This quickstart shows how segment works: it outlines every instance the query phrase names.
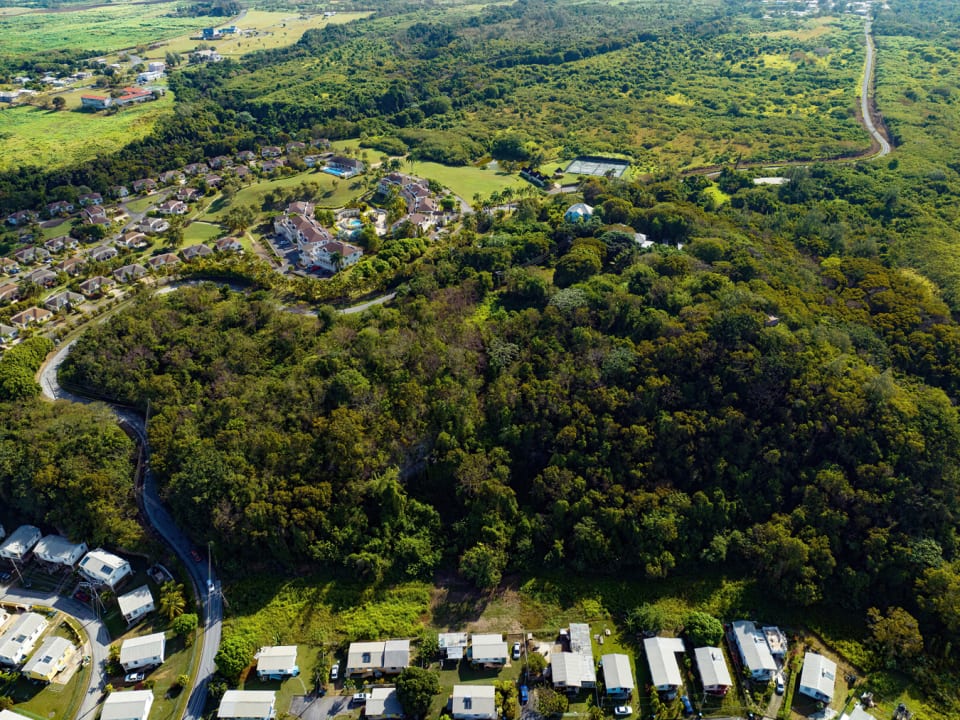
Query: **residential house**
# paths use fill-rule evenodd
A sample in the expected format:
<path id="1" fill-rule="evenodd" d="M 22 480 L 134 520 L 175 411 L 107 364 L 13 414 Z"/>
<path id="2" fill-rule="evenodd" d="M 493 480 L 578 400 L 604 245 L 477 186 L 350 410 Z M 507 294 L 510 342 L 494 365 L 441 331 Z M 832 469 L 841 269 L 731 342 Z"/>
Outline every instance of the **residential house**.
<path id="1" fill-rule="evenodd" d="M 835 685 L 837 667 L 835 662 L 817 653 L 805 652 L 804 661 L 798 691 L 818 701 L 829 704 L 833 697 Z"/>
<path id="2" fill-rule="evenodd" d="M 50 683 L 55 676 L 66 668 L 69 661 L 77 652 L 77 647 L 67 639 L 57 636 L 49 636 L 43 643 L 38 650 L 22 669 L 22 674 L 30 679 Z"/>
<path id="3" fill-rule="evenodd" d="M 86 264 L 86 260 L 81 257 L 75 256 L 66 258 L 61 262 L 54 266 L 54 269 L 58 272 L 62 272 L 71 276 L 77 276 Z"/>
<path id="4" fill-rule="evenodd" d="M 297 662 L 297 645 L 283 646 L 262 647 L 255 657 L 257 661 L 257 673 L 260 680 L 281 680 L 286 677 L 296 677 L 300 672 Z"/>
<path id="5" fill-rule="evenodd" d="M 48 625 L 47 620 L 41 615 L 30 611 L 17 617 L 0 638 L 0 663 L 13 666 L 21 664 L 30 653 Z"/>
<path id="6" fill-rule="evenodd" d="M 33 246 L 28 246 L 18 250 L 14 253 L 14 257 L 19 263 L 23 265 L 46 261 L 50 258 L 50 254 L 45 248 Z"/>
<path id="7" fill-rule="evenodd" d="M 570 691 L 579 691 L 581 688 L 591 686 L 584 683 L 584 678 L 593 675 L 595 686 L 595 670 L 591 667 L 587 668 L 584 656 L 577 653 L 567 652 L 553 652 L 550 656 L 550 666 L 552 683 L 555 688 Z"/>
<path id="8" fill-rule="evenodd" d="M 20 264 L 15 260 L 5 257 L 0 259 L 0 271 L 10 275 L 16 274 L 20 272 Z"/>
<path id="9" fill-rule="evenodd" d="M 705 693 L 718 696 L 726 695 L 732 684 L 732 679 L 728 667 L 721 649 L 716 647 L 701 647 L 695 649 L 695 657 L 696 665 Z"/>
<path id="10" fill-rule="evenodd" d="M 208 161 L 211 169 L 220 169 L 230 167 L 233 165 L 233 158 L 226 156 L 219 156 L 212 158 Z"/>
<path id="11" fill-rule="evenodd" d="M 251 169 L 244 165 L 240 165 L 233 168 L 232 171 L 237 177 L 242 179 L 247 177 L 250 175 Z"/>
<path id="12" fill-rule="evenodd" d="M 286 150 L 287 154 L 302 152 L 307 147 L 305 143 L 297 141 L 291 141 L 286 144 Z"/>
<path id="13" fill-rule="evenodd" d="M 44 301 L 44 307 L 52 312 L 57 312 L 65 309 L 70 310 L 74 310 L 86 300 L 82 294 L 69 291 L 64 291 L 51 296 Z"/>
<path id="14" fill-rule="evenodd" d="M 14 325 L 24 329 L 32 325 L 38 325 L 47 321 L 53 316 L 51 312 L 43 308 L 32 307 L 15 314 L 11 317 L 11 323 Z"/>
<path id="15" fill-rule="evenodd" d="M 128 197 L 130 193 L 129 189 L 125 186 L 121 185 L 113 186 L 109 189 L 110 195 L 114 198 L 120 199 Z"/>
<path id="16" fill-rule="evenodd" d="M 21 292 L 19 286 L 11 283 L 0 285 L 0 302 L 9 303 L 18 300 L 21 296 Z"/>
<path id="17" fill-rule="evenodd" d="M 487 667 L 502 666 L 507 663 L 508 655 L 508 646 L 501 633 L 493 634 L 473 634 L 469 651 L 469 658 L 472 664 Z"/>
<path id="18" fill-rule="evenodd" d="M 154 694 L 152 690 L 134 690 L 134 691 L 111 692 L 104 701 L 99 720 L 147 720 L 154 700 Z"/>
<path id="19" fill-rule="evenodd" d="M 441 656 L 445 659 L 451 660 L 458 662 L 465 656 L 468 644 L 468 633 L 458 632 L 453 633 L 440 633 L 438 636 L 438 646 Z"/>
<path id="20" fill-rule="evenodd" d="M 193 176 L 207 173 L 210 169 L 206 162 L 200 162 L 196 163 L 187 164 L 183 169 L 184 173 L 189 176 Z"/>
<path id="21" fill-rule="evenodd" d="M 190 261 L 196 258 L 200 258 L 212 255 L 214 251 L 209 247 L 203 244 L 195 244 L 184 248 L 180 251 L 185 261 Z"/>
<path id="22" fill-rule="evenodd" d="M 71 214 L 74 210 L 74 205 L 70 202 L 61 200 L 48 203 L 45 208 L 46 212 L 49 217 L 53 217 Z"/>
<path id="23" fill-rule="evenodd" d="M 44 248 L 50 253 L 58 253 L 70 249 L 75 249 L 78 245 L 78 241 L 68 235 L 62 235 L 50 239 L 44 242 Z"/>
<path id="24" fill-rule="evenodd" d="M 84 223 L 95 225 L 102 225 L 109 224 L 110 221 L 106 214 L 106 212 L 102 206 L 96 206 L 90 205 L 82 209 L 80 216 Z"/>
<path id="25" fill-rule="evenodd" d="M 682 640 L 677 638 L 652 637 L 643 639 L 644 649 L 650 671 L 652 684 L 656 687 L 657 691 L 670 700 L 676 697 L 678 690 L 683 683 L 681 672 L 676 656 L 685 652 L 685 648 Z"/>
<path id="26" fill-rule="evenodd" d="M 300 252 L 300 263 L 309 270 L 321 269 L 331 273 L 335 273 L 358 262 L 363 254 L 362 249 L 351 244 L 335 240 L 307 245 L 301 245 Z"/>
<path id="27" fill-rule="evenodd" d="M 285 166 L 285 160 L 281 158 L 265 160 L 259 166 L 264 173 L 271 173 Z"/>
<path id="28" fill-rule="evenodd" d="M 177 199 L 183 202 L 191 202 L 201 198 L 201 193 L 198 188 L 190 187 L 181 187 L 176 194 Z"/>
<path id="29" fill-rule="evenodd" d="M 156 99 L 156 96 L 153 91 L 142 88 L 132 87 L 129 86 L 122 88 L 120 97 L 113 98 L 113 105 L 122 106 L 130 104 L 140 103 Z"/>
<path id="30" fill-rule="evenodd" d="M 120 611 L 122 615 L 129 625 L 156 609 L 154 599 L 148 585 L 143 585 L 117 598 Z"/>
<path id="31" fill-rule="evenodd" d="M 215 241 L 215 247 L 218 252 L 243 252 L 243 247 L 241 243 L 236 237 L 229 236 L 227 237 L 221 238 Z"/>
<path id="32" fill-rule="evenodd" d="M 183 171 L 175 170 L 171 170 L 165 172 L 160 175 L 160 181 L 165 185 L 171 185 L 176 184 L 180 185 L 186 182 L 186 176 Z"/>
<path id="33" fill-rule="evenodd" d="M 106 551 L 100 547 L 86 554 L 80 563 L 80 572 L 87 580 L 96 585 L 100 585 L 115 589 L 121 581 L 132 574 L 132 569 L 130 563 L 124 559 Z"/>
<path id="34" fill-rule="evenodd" d="M 126 639 L 121 643 L 119 661 L 126 673 L 142 668 L 160 666 L 165 660 L 165 636 L 163 632 L 159 632 L 143 636 Z"/>
<path id="35" fill-rule="evenodd" d="M 359 160 L 343 156 L 335 155 L 328 159 L 325 171 L 329 172 L 342 178 L 351 178 L 363 172 L 364 168 L 364 164 Z"/>
<path id="36" fill-rule="evenodd" d="M 141 264 L 136 263 L 123 266 L 113 271 L 113 275 L 116 281 L 120 283 L 126 283 L 138 280 L 147 274 L 147 269 Z"/>
<path id="37" fill-rule="evenodd" d="M 179 257 L 172 253 L 164 253 L 150 258 L 148 263 L 152 269 L 157 270 L 166 267 L 173 267 L 181 262 Z"/>
<path id="38" fill-rule="evenodd" d="M 22 90 L 15 90 L 13 91 L 0 91 L 0 102 L 7 103 L 12 103 L 22 94 Z"/>
<path id="39" fill-rule="evenodd" d="M 222 177 L 218 175 L 214 174 L 207 174 L 203 179 L 208 188 L 215 188 L 219 187 L 222 183 Z"/>
<path id="40" fill-rule="evenodd" d="M 282 148 L 275 146 L 266 146 L 261 149 L 261 158 L 274 158 L 278 157 L 282 155 Z"/>
<path id="41" fill-rule="evenodd" d="M 313 168 L 322 163 L 324 159 L 324 155 L 307 155 L 303 158 L 305 165 L 309 168 Z"/>
<path id="42" fill-rule="evenodd" d="M 26 561 L 43 535 L 37 527 L 30 525 L 21 525 L 0 545 L 0 557 L 21 563 Z"/>
<path id="43" fill-rule="evenodd" d="M 48 268 L 38 268 L 23 276 L 22 279 L 25 282 L 30 282 L 42 287 L 52 287 L 56 285 L 56 273 Z"/>
<path id="44" fill-rule="evenodd" d="M 274 229 L 276 234 L 291 242 L 300 245 L 304 243 L 325 243 L 333 240 L 333 236 L 313 219 L 303 215 L 285 215 L 276 216 L 274 223 Z"/>
<path id="45" fill-rule="evenodd" d="M 148 193 L 155 191 L 157 187 L 157 182 L 150 178 L 138 179 L 132 183 L 133 192 L 139 193 L 143 192 Z"/>
<path id="46" fill-rule="evenodd" d="M 37 220 L 38 217 L 37 213 L 31 210 L 21 210 L 8 215 L 6 220 L 8 224 L 15 226 L 21 226 Z"/>
<path id="47" fill-rule="evenodd" d="M 244 150 L 237 153 L 236 159 L 241 162 L 248 162 L 252 161 L 256 159 L 256 154 L 249 150 Z"/>
<path id="48" fill-rule="evenodd" d="M 747 621 L 733 621 L 732 628 L 735 642 L 741 657 L 742 663 L 753 679 L 760 681 L 769 681 L 778 668 L 767 644 L 764 634 L 758 630 L 753 622 Z"/>
<path id="49" fill-rule="evenodd" d="M 0 343 L 4 343 L 17 338 L 19 334 L 19 330 L 12 326 L 0 323 Z M 0 625 L 2 625 L 2 618 L 0 618 Z M 4 536 L 0 533 L 0 539 Z"/>
<path id="50" fill-rule="evenodd" d="M 227 690 L 222 697 L 217 712 L 217 717 L 224 720 L 272 720 L 275 716 L 276 692 L 270 691 Z"/>
<path id="51" fill-rule="evenodd" d="M 106 245 L 102 245 L 94 248 L 89 251 L 89 256 L 92 261 L 97 262 L 104 262 L 114 258 L 118 255 L 116 248 Z"/>
<path id="52" fill-rule="evenodd" d="M 144 233 L 136 231 L 127 231 L 114 241 L 117 246 L 132 250 L 142 249 L 150 246 L 150 241 Z"/>
<path id="53" fill-rule="evenodd" d="M 454 685 L 450 705 L 452 715 L 455 720 L 497 720 L 498 716 L 496 705 L 496 688 L 491 685 Z"/>
<path id="54" fill-rule="evenodd" d="M 346 676 L 364 676 L 388 674 L 397 674 L 410 665 L 410 658 L 409 640 L 392 640 L 388 641 L 350 643 L 346 669 Z"/>
<path id="55" fill-rule="evenodd" d="M 155 207 L 157 212 L 164 215 L 185 215 L 189 209 L 185 203 L 179 200 L 169 200 Z"/>
<path id="56" fill-rule="evenodd" d="M 81 206 L 96 205 L 102 205 L 103 200 L 101 193 L 88 193 L 80 195 L 78 199 Z"/>
<path id="57" fill-rule="evenodd" d="M 403 716 L 403 712 L 396 689 L 392 687 L 377 686 L 372 689 L 367 699 L 364 711 L 367 720 L 400 720 Z"/>
<path id="58" fill-rule="evenodd" d="M 294 201 L 288 205 L 285 211 L 286 215 L 300 215 L 305 217 L 308 219 L 313 219 L 315 212 L 315 206 L 313 203 L 306 201 Z"/>
<path id="59" fill-rule="evenodd" d="M 634 679 L 628 655 L 623 654 L 606 654 L 601 657 L 601 667 L 603 672 L 606 696 L 619 700 L 629 698 L 632 694 L 635 687 Z"/>
<path id="60" fill-rule="evenodd" d="M 97 296 L 109 290 L 114 285 L 114 281 L 110 278 L 102 276 L 94 276 L 80 283 L 79 287 L 82 293 L 88 297 Z"/>
<path id="61" fill-rule="evenodd" d="M 164 75 L 163 71 L 148 71 L 140 72 L 137 76 L 137 84 L 145 84 L 159 79 Z"/>
<path id="62" fill-rule="evenodd" d="M 112 105 L 112 99 L 110 96 L 87 94 L 81 95 L 81 106 L 84 108 L 88 108 L 96 111 L 100 110 L 104 110 L 108 108 Z"/>
<path id="63" fill-rule="evenodd" d="M 139 225 L 139 229 L 143 232 L 149 234 L 157 234 L 162 233 L 168 230 L 171 224 L 166 220 L 162 218 L 144 218 Z"/>
<path id="64" fill-rule="evenodd" d="M 67 538 L 56 535 L 47 535 L 38 541 L 33 551 L 36 558 L 50 564 L 70 568 L 74 567 L 88 550 L 86 543 L 72 543 Z"/>
<path id="65" fill-rule="evenodd" d="M 574 223 L 590 220 L 593 216 L 594 208 L 584 203 L 577 203 L 570 206 L 564 214 L 565 222 Z"/>

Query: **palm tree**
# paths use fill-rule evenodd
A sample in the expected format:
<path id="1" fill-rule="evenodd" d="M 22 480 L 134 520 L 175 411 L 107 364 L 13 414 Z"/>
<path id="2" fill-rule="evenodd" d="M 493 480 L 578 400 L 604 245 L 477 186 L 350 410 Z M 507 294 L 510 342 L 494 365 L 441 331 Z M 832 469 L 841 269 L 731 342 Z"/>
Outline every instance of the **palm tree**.
<path id="1" fill-rule="evenodd" d="M 183 593 L 183 585 L 173 581 L 169 581 L 161 586 L 160 591 L 160 611 L 162 615 L 171 621 L 183 613 L 186 608 L 186 600 Z"/>
<path id="2" fill-rule="evenodd" d="M 340 252 L 335 251 L 331 255 L 331 261 L 335 269 L 335 272 L 339 272 L 342 268 L 343 258 Z"/>

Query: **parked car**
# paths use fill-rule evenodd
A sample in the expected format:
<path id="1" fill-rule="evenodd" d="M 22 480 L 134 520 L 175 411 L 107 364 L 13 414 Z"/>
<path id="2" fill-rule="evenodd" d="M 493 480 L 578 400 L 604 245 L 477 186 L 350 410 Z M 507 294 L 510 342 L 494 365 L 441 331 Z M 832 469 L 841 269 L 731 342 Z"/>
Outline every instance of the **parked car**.
<path id="1" fill-rule="evenodd" d="M 339 676 L 339 663 L 335 663 L 332 667 L 330 673 L 330 679 L 335 682 Z"/>
<path id="2" fill-rule="evenodd" d="M 351 701 L 351 704 L 356 705 L 365 705 L 368 699 L 368 695 L 363 692 L 353 694 Z"/>
<path id="3" fill-rule="evenodd" d="M 632 707 L 628 705 L 618 706 L 614 708 L 614 715 L 618 717 L 624 717 L 632 715 L 633 711 Z"/>
<path id="4" fill-rule="evenodd" d="M 680 699 L 683 706 L 684 715 L 689 716 L 693 714 L 694 710 L 690 700 L 688 696 L 682 695 Z"/>
<path id="5" fill-rule="evenodd" d="M 145 674 L 142 672 L 132 672 L 134 673 L 129 673 L 124 676 L 124 682 L 130 684 L 142 682 L 145 678 Z"/>
<path id="6" fill-rule="evenodd" d="M 514 642 L 512 650 L 512 660 L 519 660 L 521 656 L 521 642 Z"/>
<path id="7" fill-rule="evenodd" d="M 781 673 L 777 673 L 775 680 L 775 691 L 777 695 L 783 695 L 785 691 L 785 684 L 783 675 Z"/>
<path id="8" fill-rule="evenodd" d="M 527 685 L 521 685 L 519 688 L 519 700 L 522 705 L 526 705 L 529 699 L 529 691 Z"/>

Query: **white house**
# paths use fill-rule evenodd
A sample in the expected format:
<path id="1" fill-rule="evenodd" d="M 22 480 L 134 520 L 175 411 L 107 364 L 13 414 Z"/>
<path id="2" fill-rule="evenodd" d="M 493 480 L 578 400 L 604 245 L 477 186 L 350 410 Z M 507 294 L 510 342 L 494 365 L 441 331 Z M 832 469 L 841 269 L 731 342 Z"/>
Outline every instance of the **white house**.
<path id="1" fill-rule="evenodd" d="M 652 637 L 644 639 L 644 649 L 647 659 L 653 685 L 669 699 L 673 699 L 683 682 L 681 673 L 676 656 L 685 652 L 683 641 L 677 638 Z"/>
<path id="2" fill-rule="evenodd" d="M 553 652 L 550 658 L 551 676 L 554 687 L 566 689 L 577 690 L 585 686 L 583 680 L 586 668 L 583 656 L 577 653 L 565 652 Z"/>
<path id="3" fill-rule="evenodd" d="M 135 691 L 112 692 L 108 695 L 104 702 L 100 716 L 101 720 L 147 720 L 154 700 L 153 690 L 139 690 Z"/>
<path id="4" fill-rule="evenodd" d="M 276 693 L 272 691 L 260 691 L 228 690 L 223 695 L 217 713 L 218 718 L 228 718 L 232 720 L 270 720 L 275 717 L 275 711 Z"/>
<path id="5" fill-rule="evenodd" d="M 564 215 L 565 221 L 573 223 L 592 219 L 594 208 L 584 203 L 576 203 L 568 208 Z"/>
<path id="6" fill-rule="evenodd" d="M 280 680 L 286 677 L 293 677 L 299 675 L 300 670 L 297 664 L 297 645 L 290 646 L 261 647 L 256 656 L 258 677 L 262 680 L 272 679 Z"/>
<path id="7" fill-rule="evenodd" d="M 804 661 L 800 681 L 799 692 L 821 702 L 829 703 L 833 698 L 837 667 L 835 662 L 819 654 L 811 652 L 805 652 Z"/>
<path id="8" fill-rule="evenodd" d="M 34 655 L 22 668 L 22 674 L 33 680 L 51 682 L 58 673 L 65 669 L 69 660 L 75 655 L 77 648 L 67 639 L 57 636 L 49 636 Z"/>
<path id="9" fill-rule="evenodd" d="M 451 701 L 451 710 L 454 720 L 496 720 L 498 716 L 496 706 L 495 687 L 491 685 L 454 685 Z"/>
<path id="10" fill-rule="evenodd" d="M 11 665 L 18 665 L 25 660 L 48 625 L 46 619 L 42 616 L 31 611 L 16 618 L 9 628 L 0 638 L 0 663 Z"/>
<path id="11" fill-rule="evenodd" d="M 508 649 L 506 641 L 500 633 L 494 634 L 473 634 L 470 652 L 470 659 L 472 663 L 485 666 L 498 665 L 505 665 L 508 657 Z"/>
<path id="12" fill-rule="evenodd" d="M 365 714 L 368 720 L 397 720 L 403 717 L 403 712 L 395 687 L 373 687 L 367 700 L 365 708 Z"/>
<path id="13" fill-rule="evenodd" d="M 129 562 L 100 548 L 88 552 L 79 565 L 81 574 L 87 578 L 92 584 L 103 585 L 115 589 L 121 580 L 132 574 L 132 568 Z"/>
<path id="14" fill-rule="evenodd" d="M 61 565 L 65 567 L 74 567 L 88 550 L 87 545 L 83 543 L 73 544 L 65 537 L 54 535 L 43 536 L 34 548 L 34 556 L 45 562 L 55 565 Z"/>
<path id="15" fill-rule="evenodd" d="M 764 634 L 758 630 L 753 622 L 747 621 L 734 621 L 732 625 L 734 636 L 743 664 L 754 679 L 760 681 L 769 681 L 777 670 L 777 666 L 771 653 Z"/>
<path id="16" fill-rule="evenodd" d="M 631 696 L 635 687 L 635 683 L 628 656 L 623 654 L 606 654 L 601 657 L 601 666 L 603 671 L 606 694 L 613 697 L 623 699 Z"/>
<path id="17" fill-rule="evenodd" d="M 155 602 L 151 592 L 147 585 L 143 585 L 130 592 L 120 596 L 117 599 L 121 613 L 128 624 L 131 624 L 148 613 L 156 609 Z"/>
<path id="18" fill-rule="evenodd" d="M 467 633 L 457 632 L 451 633 L 442 633 L 438 634 L 438 647 L 444 658 L 449 660 L 458 661 L 464 657 L 468 643 L 468 637 Z"/>
<path id="19" fill-rule="evenodd" d="M 730 673 L 721 649 L 714 647 L 702 647 L 695 649 L 695 658 L 697 667 L 704 689 L 707 694 L 722 696 L 726 694 L 732 684 Z"/>
<path id="20" fill-rule="evenodd" d="M 25 561 L 33 549 L 41 538 L 42 534 L 38 528 L 30 525 L 24 525 L 17 528 L 0 546 L 0 557 L 5 558 L 19 562 Z"/>
<path id="21" fill-rule="evenodd" d="M 356 675 L 363 676 L 389 674 L 398 674 L 405 668 L 409 666 L 410 658 L 409 640 L 389 640 L 391 641 L 365 642 L 351 643 L 348 652 L 346 675 L 351 676 Z"/>
<path id="22" fill-rule="evenodd" d="M 120 663 L 126 672 L 141 668 L 159 666 L 165 661 L 165 634 L 161 632 L 144 636 L 127 639 L 122 642 L 120 650 Z"/>

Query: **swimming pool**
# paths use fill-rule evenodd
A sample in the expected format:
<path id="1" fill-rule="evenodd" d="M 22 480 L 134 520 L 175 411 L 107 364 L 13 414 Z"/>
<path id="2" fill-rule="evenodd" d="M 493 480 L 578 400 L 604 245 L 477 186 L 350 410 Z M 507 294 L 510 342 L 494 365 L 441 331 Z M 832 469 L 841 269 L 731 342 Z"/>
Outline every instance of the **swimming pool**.
<path id="1" fill-rule="evenodd" d="M 338 168 L 328 166 L 323 168 L 322 171 L 328 174 L 334 175 L 338 177 L 345 177 L 350 175 L 350 171 L 345 170 Z"/>
<path id="2" fill-rule="evenodd" d="M 344 226 L 348 229 L 354 230 L 362 228 L 363 224 L 358 218 L 352 218 L 345 221 Z"/>

